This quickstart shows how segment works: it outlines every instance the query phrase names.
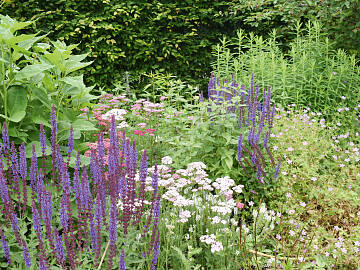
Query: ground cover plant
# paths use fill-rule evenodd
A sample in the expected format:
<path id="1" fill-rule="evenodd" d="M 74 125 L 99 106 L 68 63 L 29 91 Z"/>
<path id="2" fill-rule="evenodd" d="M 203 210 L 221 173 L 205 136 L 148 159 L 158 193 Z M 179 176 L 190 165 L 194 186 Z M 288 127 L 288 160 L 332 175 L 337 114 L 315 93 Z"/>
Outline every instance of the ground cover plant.
<path id="1" fill-rule="evenodd" d="M 299 104 L 287 103 L 276 94 L 282 91 L 289 96 L 293 95 L 289 89 L 278 86 L 262 87 L 262 74 L 255 69 L 244 79 L 224 76 L 215 72 L 210 75 L 206 97 L 181 81 L 157 74 L 140 98 L 127 84 L 99 97 L 97 102 L 79 105 L 78 121 L 87 121 L 94 124 L 94 133 L 86 138 L 86 144 L 73 144 L 77 126 L 69 127 L 66 142 L 59 146 L 56 104 L 51 106 L 48 135 L 42 123 L 38 128 L 39 154 L 35 146 L 11 142 L 5 120 L 2 129 L 2 138 L 0 146 L 0 237 L 1 241 L 0 264 L 1 269 L 359 269 L 360 229 L 359 171 L 360 151 L 360 103 L 355 72 L 350 77 L 353 92 L 335 86 L 331 93 L 338 102 L 329 104 L 324 112 L 319 104 L 311 104 L 318 81 L 309 83 L 310 96 L 302 95 Z M 282 85 L 287 86 L 286 79 L 295 73 L 284 67 Z M 226 70 L 227 62 L 219 62 L 218 68 Z M 260 53 L 259 59 L 266 64 L 267 55 Z"/>

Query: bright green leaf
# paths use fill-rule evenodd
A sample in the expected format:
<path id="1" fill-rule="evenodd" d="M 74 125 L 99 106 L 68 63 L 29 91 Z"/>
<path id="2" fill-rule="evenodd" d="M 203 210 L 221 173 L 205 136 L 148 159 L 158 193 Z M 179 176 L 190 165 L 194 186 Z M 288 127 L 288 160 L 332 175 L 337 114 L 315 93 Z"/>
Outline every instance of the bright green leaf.
<path id="1" fill-rule="evenodd" d="M 27 89 L 21 86 L 17 85 L 15 86 L 10 87 L 7 93 L 7 104 L 8 112 L 10 120 L 14 122 L 18 122 L 22 120 L 25 117 L 26 113 L 25 113 L 28 101 L 27 98 Z"/>
<path id="2" fill-rule="evenodd" d="M 45 64 L 36 64 L 32 65 L 29 65 L 25 67 L 16 74 L 16 78 L 19 80 L 26 78 L 30 78 L 44 71 L 54 67 L 53 65 Z"/>

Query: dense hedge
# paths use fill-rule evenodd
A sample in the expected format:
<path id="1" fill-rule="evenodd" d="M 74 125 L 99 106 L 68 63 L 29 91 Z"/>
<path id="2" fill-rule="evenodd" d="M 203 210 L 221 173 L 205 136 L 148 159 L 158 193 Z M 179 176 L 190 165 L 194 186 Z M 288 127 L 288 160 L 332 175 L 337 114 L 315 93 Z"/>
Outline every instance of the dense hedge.
<path id="1" fill-rule="evenodd" d="M 37 19 L 33 30 L 49 33 L 48 37 L 54 40 L 58 39 L 63 40 L 67 43 L 80 43 L 78 48 L 83 52 L 90 52 L 89 60 L 95 60 L 93 65 L 87 68 L 87 82 L 91 85 L 95 84 L 110 87 L 116 82 L 122 79 L 125 71 L 129 71 L 133 78 L 142 73 L 157 70 L 170 73 L 200 84 L 203 77 L 207 84 L 210 71 L 211 47 L 216 44 L 222 35 L 235 35 L 236 29 L 243 27 L 241 18 L 243 14 L 231 15 L 227 12 L 229 1 L 198 0 L 168 1 L 157 1 L 135 0 L 131 1 L 95 0 L 84 0 L 74 1 L 58 0 L 52 1 L 30 0 L 19 3 L 15 2 L 5 8 L 1 12 L 20 20 Z"/>
<path id="2" fill-rule="evenodd" d="M 109 89 L 116 83 L 123 80 L 125 71 L 129 71 L 135 87 L 144 83 L 142 74 L 156 70 L 173 74 L 193 84 L 198 84 L 202 89 L 206 87 L 211 69 L 210 65 L 212 48 L 222 36 L 235 37 L 237 29 L 241 28 L 246 31 L 253 31 L 257 34 L 266 35 L 273 28 L 278 29 L 285 46 L 295 37 L 290 33 L 296 19 L 306 20 L 312 18 L 322 18 L 334 35 L 339 32 L 338 40 L 343 41 L 345 47 L 351 44 L 356 49 L 356 39 L 358 23 L 354 17 L 358 11 L 354 5 L 359 0 L 328 0 L 316 5 L 318 1 L 278 0 L 243 1 L 231 0 L 216 1 L 212 0 L 153 1 L 143 0 L 122 1 L 114 0 L 79 0 L 75 1 L 59 0 L 48 1 L 40 0 L 30 0 L 26 1 L 15 1 L 1 8 L 0 13 L 21 20 L 36 19 L 29 32 L 47 33 L 50 40 L 63 39 L 67 44 L 80 43 L 77 53 L 90 52 L 88 60 L 94 60 L 94 64 L 85 69 L 85 82 L 91 85 L 95 85 Z M 337 25 L 336 17 L 329 15 L 336 7 L 342 23 Z M 353 35 L 351 40 L 344 38 L 348 32 L 344 27 L 351 27 Z"/>

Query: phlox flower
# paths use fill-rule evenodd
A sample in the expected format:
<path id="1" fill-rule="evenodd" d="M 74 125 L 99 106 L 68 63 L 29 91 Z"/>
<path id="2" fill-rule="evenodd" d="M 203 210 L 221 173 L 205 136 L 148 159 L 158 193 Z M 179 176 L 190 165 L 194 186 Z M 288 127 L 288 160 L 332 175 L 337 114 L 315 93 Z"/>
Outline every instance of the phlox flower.
<path id="1" fill-rule="evenodd" d="M 221 242 L 216 242 L 212 244 L 211 247 L 211 252 L 213 253 L 218 252 L 223 250 L 223 246 Z"/>
<path id="2" fill-rule="evenodd" d="M 221 218 L 219 216 L 215 216 L 214 218 L 213 216 L 211 223 L 213 224 L 217 224 L 221 222 Z"/>
<path id="3" fill-rule="evenodd" d="M 212 244 L 216 242 L 215 239 L 216 241 L 216 236 L 213 234 L 209 235 L 203 235 L 200 237 L 200 241 L 207 244 Z"/>

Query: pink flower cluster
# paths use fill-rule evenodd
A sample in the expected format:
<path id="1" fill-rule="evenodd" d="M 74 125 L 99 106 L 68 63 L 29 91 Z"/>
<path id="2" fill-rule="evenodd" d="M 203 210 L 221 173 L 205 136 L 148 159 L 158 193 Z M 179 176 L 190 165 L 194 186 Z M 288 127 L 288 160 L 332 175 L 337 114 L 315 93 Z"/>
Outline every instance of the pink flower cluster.
<path id="1" fill-rule="evenodd" d="M 135 135 L 144 136 L 147 132 L 149 135 L 150 136 L 154 136 L 153 132 L 157 131 L 155 130 L 157 129 L 149 129 L 151 128 L 144 130 L 146 131 L 139 130 L 135 130 L 134 133 Z"/>

